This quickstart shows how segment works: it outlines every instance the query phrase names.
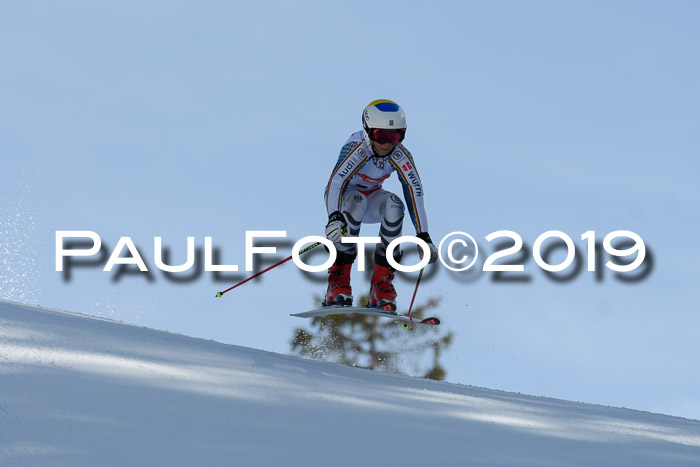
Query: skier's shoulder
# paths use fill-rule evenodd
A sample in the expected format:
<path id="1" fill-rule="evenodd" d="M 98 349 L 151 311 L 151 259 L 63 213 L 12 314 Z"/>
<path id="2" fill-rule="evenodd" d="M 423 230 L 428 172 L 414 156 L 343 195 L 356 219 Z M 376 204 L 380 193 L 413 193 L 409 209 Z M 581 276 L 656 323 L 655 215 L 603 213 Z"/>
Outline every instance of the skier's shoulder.
<path id="1" fill-rule="evenodd" d="M 345 143 L 344 148 L 349 146 L 353 148 L 358 148 L 356 149 L 362 148 L 366 150 L 367 148 L 365 141 L 364 136 L 362 131 L 359 131 L 352 133 Z"/>
<path id="2" fill-rule="evenodd" d="M 397 150 L 403 154 L 410 158 L 412 158 L 412 156 L 409 150 L 403 144 L 399 143 L 397 146 Z"/>
<path id="3" fill-rule="evenodd" d="M 363 131 L 358 131 L 353 133 L 352 133 L 348 139 L 347 138 L 346 144 L 352 143 L 356 144 L 362 142 L 364 142 L 364 138 Z"/>
<path id="4" fill-rule="evenodd" d="M 395 148 L 391 155 L 391 159 L 398 164 L 400 161 L 408 161 L 413 162 L 413 158 L 409 150 L 402 144 L 398 144 Z"/>
<path id="5" fill-rule="evenodd" d="M 368 153 L 368 149 L 366 145 L 362 131 L 358 131 L 350 135 L 341 150 L 341 158 L 344 158 L 350 154 L 354 154 L 364 159 Z"/>

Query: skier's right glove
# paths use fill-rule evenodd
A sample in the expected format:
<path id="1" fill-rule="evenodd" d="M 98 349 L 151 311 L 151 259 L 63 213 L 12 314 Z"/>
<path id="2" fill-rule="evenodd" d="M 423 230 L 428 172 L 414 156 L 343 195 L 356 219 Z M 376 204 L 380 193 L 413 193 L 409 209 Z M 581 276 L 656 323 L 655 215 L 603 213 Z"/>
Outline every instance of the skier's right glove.
<path id="1" fill-rule="evenodd" d="M 329 215 L 329 219 L 327 224 L 325 230 L 326 237 L 330 240 L 334 242 L 340 242 L 341 238 L 347 234 L 347 225 L 344 218 L 340 212 L 336 211 Z"/>

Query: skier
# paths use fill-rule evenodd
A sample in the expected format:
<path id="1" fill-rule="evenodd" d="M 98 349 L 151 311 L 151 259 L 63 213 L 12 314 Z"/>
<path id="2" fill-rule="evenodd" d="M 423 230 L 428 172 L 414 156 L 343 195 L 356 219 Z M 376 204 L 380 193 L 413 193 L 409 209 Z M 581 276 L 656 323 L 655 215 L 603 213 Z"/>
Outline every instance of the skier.
<path id="1" fill-rule="evenodd" d="M 382 183 L 396 171 L 403 188 L 404 198 L 418 237 L 426 242 L 430 249 L 430 263 L 436 262 L 438 252 L 429 235 L 423 200 L 423 187 L 410 152 L 401 144 L 406 134 L 406 121 L 403 109 L 395 102 L 388 100 L 374 100 L 364 110 L 362 116 L 363 130 L 352 134 L 343 147 L 326 188 L 324 197 L 329 218 L 325 231 L 326 237 L 335 243 L 337 259 L 329 269 L 328 288 L 323 306 L 339 305 L 351 306 L 353 301 L 350 279 L 352 265 L 357 255 L 357 244 L 341 243 L 342 236 L 358 237 L 361 224 L 380 224 L 379 235 L 381 242 L 376 246 L 374 258 L 375 265 L 371 281 L 371 288 L 368 306 L 396 314 L 396 291 L 392 283 L 395 271 L 389 264 L 386 257 L 386 248 L 391 241 L 401 236 L 405 207 L 398 196 L 382 188 Z M 398 263 L 402 253 L 395 249 L 394 258 Z"/>

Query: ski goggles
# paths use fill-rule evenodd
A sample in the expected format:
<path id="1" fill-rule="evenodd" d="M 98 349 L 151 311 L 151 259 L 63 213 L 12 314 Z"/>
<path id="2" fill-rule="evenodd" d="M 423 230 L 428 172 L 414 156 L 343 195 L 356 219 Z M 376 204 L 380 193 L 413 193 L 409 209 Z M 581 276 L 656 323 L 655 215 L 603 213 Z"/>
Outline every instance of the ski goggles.
<path id="1" fill-rule="evenodd" d="M 397 144 L 404 139 L 405 135 L 405 129 L 397 130 L 377 129 L 373 129 L 371 133 L 372 140 L 380 144 L 385 144 L 389 143 L 393 145 Z"/>

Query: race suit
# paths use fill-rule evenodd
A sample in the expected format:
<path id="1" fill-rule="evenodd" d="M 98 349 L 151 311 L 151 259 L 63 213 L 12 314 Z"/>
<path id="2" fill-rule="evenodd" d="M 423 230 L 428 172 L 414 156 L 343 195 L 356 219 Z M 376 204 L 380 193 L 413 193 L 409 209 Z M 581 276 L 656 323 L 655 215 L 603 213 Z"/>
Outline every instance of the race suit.
<path id="1" fill-rule="evenodd" d="M 325 190 L 325 201 L 328 214 L 335 212 L 342 213 L 348 225 L 348 236 L 358 236 L 361 224 L 381 223 L 380 232 L 381 243 L 377 248 L 377 252 L 382 256 L 391 241 L 401 236 L 404 213 L 404 206 L 399 197 L 381 188 L 383 183 L 396 170 L 403 189 L 404 199 L 417 234 L 429 231 L 423 200 L 424 193 L 421 181 L 410 153 L 402 144 L 398 144 L 387 157 L 377 155 L 365 139 L 362 130 L 352 134 L 343 147 Z M 356 245 L 336 243 L 337 250 L 351 253 L 356 251 Z"/>

